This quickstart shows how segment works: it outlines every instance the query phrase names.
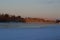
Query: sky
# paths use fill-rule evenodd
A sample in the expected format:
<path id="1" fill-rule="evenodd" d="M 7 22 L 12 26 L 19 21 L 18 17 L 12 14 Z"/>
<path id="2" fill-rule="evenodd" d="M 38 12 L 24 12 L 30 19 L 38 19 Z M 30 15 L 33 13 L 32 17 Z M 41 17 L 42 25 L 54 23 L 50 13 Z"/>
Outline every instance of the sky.
<path id="1" fill-rule="evenodd" d="M 3 13 L 1 12 L 6 13 L 15 15 L 19 15 L 23 17 L 30 17 L 43 18 L 52 18 L 52 19 L 56 18 L 60 18 L 60 0 L 0 0 L 0 13 Z"/>

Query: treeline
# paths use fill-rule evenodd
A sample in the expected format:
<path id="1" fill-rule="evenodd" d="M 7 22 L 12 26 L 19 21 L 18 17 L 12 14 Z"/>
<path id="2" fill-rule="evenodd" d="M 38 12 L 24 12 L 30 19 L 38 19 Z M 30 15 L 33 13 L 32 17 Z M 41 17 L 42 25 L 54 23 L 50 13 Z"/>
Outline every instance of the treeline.
<path id="1" fill-rule="evenodd" d="M 22 16 L 18 16 L 12 15 L 12 16 L 8 14 L 0 14 L 0 22 L 25 22 L 24 18 L 20 17 Z"/>
<path id="2" fill-rule="evenodd" d="M 26 22 L 24 23 L 28 22 L 28 23 L 32 22 L 30 23 L 35 22 L 40 22 L 47 23 L 45 22 L 50 23 L 60 23 L 60 20 L 55 20 L 57 21 L 53 20 L 48 20 L 37 18 L 23 18 L 20 16 L 11 15 L 7 14 L 0 14 L 0 22 Z"/>

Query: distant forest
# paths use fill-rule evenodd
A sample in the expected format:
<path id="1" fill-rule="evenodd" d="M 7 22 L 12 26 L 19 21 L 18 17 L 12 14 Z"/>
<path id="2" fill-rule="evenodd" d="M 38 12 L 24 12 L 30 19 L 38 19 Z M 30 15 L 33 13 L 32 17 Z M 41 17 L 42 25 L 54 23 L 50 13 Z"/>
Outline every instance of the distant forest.
<path id="1" fill-rule="evenodd" d="M 0 14 L 0 22 L 26 22 L 23 20 L 25 19 L 20 16 L 18 16 L 12 15 L 12 16 L 8 14 Z"/>
<path id="2" fill-rule="evenodd" d="M 0 22 L 29 22 L 27 23 L 32 22 L 42 22 L 47 23 L 45 22 L 50 23 L 60 23 L 60 20 L 48 20 L 37 18 L 28 18 L 30 17 L 26 18 L 23 18 L 20 16 L 11 15 L 7 14 L 0 14 Z"/>

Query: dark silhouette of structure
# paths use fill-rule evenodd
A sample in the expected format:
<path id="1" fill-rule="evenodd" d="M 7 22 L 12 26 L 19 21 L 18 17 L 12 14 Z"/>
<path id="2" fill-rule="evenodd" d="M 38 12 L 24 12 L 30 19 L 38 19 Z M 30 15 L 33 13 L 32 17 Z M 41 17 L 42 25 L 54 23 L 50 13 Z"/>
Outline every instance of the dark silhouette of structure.
<path id="1" fill-rule="evenodd" d="M 56 20 L 56 23 L 59 23 L 60 21 L 60 20 Z"/>

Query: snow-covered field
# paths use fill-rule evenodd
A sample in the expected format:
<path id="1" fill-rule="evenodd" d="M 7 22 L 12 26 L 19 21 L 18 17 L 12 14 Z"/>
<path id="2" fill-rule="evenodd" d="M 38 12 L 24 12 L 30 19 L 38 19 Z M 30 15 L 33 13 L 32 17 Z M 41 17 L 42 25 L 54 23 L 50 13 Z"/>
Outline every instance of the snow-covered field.
<path id="1" fill-rule="evenodd" d="M 60 24 L 38 24 L 34 23 L 36 24 L 33 23 L 33 24 L 19 23 L 0 23 L 0 40 L 60 40 Z M 3 27 L 3 28 L 2 29 L 2 27 Z M 6 27 L 6 28 L 5 29 L 5 27 Z"/>

